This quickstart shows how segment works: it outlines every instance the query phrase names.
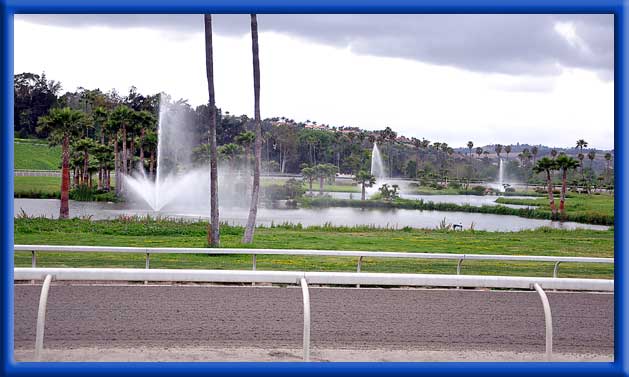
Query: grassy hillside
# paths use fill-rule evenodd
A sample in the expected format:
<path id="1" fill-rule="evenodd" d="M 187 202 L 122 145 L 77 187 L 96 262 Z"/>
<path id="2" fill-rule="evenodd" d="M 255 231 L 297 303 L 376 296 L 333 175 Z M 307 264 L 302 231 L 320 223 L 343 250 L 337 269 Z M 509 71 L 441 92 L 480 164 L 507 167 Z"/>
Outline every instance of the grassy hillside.
<path id="1" fill-rule="evenodd" d="M 14 168 L 17 169 L 40 170 L 59 170 L 61 151 L 60 146 L 51 147 L 45 140 L 21 139 L 15 139 L 14 144 Z"/>

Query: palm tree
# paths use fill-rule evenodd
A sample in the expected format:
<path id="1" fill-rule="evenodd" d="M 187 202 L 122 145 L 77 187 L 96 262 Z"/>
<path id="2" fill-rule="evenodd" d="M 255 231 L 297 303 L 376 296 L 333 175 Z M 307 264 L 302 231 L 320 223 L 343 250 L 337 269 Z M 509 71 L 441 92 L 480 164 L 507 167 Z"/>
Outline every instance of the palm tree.
<path id="1" fill-rule="evenodd" d="M 122 160 L 122 170 L 123 174 L 128 174 L 127 155 L 127 134 L 128 126 L 131 121 L 133 114 L 133 110 L 124 105 L 120 105 L 113 110 L 110 117 L 110 121 L 113 129 L 118 130 L 117 135 L 121 130 L 122 154 L 121 158 Z M 120 174 L 116 174 L 116 192 L 119 193 L 123 190 L 123 183 Z M 120 172 L 120 166 L 116 171 Z M 117 154 L 118 150 L 116 149 L 115 153 Z M 119 157 L 118 165 L 119 165 L 120 159 Z M 118 138 L 116 138 L 116 144 Z"/>
<path id="2" fill-rule="evenodd" d="M 92 116 L 94 121 L 94 127 L 99 130 L 100 136 L 100 140 L 101 144 L 104 144 L 105 130 L 106 125 L 109 118 L 109 111 L 102 106 L 98 106 L 98 107 L 94 109 Z"/>
<path id="3" fill-rule="evenodd" d="M 52 144 L 62 143 L 62 171 L 61 190 L 60 219 L 67 219 L 69 216 L 69 194 L 70 176 L 69 172 L 70 144 L 71 138 L 76 137 L 80 134 L 84 123 L 84 113 L 66 107 L 62 109 L 56 108 L 51 109 L 48 115 L 39 118 L 37 131 L 48 133 Z"/>
<path id="4" fill-rule="evenodd" d="M 604 155 L 607 165 L 606 168 L 606 180 L 609 185 L 610 168 L 610 165 L 612 157 L 612 154 L 608 152 Z"/>
<path id="5" fill-rule="evenodd" d="M 380 137 L 383 143 L 387 144 L 387 155 L 389 168 L 388 172 L 390 178 L 393 174 L 393 168 L 392 149 L 392 145 L 395 141 L 398 135 L 388 126 L 382 131 L 380 131 Z"/>
<path id="6" fill-rule="evenodd" d="M 366 197 L 366 187 L 371 187 L 375 184 L 376 180 L 375 176 L 363 170 L 360 170 L 356 175 L 354 178 L 354 182 L 355 181 L 362 186 L 362 189 L 361 200 L 365 201 Z"/>
<path id="7" fill-rule="evenodd" d="M 105 132 L 109 118 L 109 111 L 101 106 L 97 106 L 94 110 L 92 115 L 94 123 L 94 127 L 99 130 L 100 136 L 100 144 L 103 145 L 105 144 Z M 102 184 L 104 180 L 105 169 L 104 165 L 105 161 L 100 161 L 99 164 L 98 175 L 99 173 L 98 190 L 103 188 Z"/>
<path id="8" fill-rule="evenodd" d="M 139 128 L 140 132 L 139 143 L 139 156 L 141 169 L 144 169 L 144 149 L 145 143 L 146 133 L 155 129 L 157 119 L 155 117 L 152 113 L 144 110 L 136 113 L 135 118 Z"/>
<path id="9" fill-rule="evenodd" d="M 496 153 L 498 158 L 500 159 L 500 155 L 502 151 L 502 147 L 503 148 L 501 144 L 496 144 L 494 149 Z"/>
<path id="10" fill-rule="evenodd" d="M 556 219 L 557 210 L 555 206 L 553 191 L 552 176 L 552 172 L 557 169 L 557 165 L 556 161 L 546 157 L 539 159 L 533 169 L 534 173 L 539 173 L 546 172 L 547 189 L 552 217 L 552 219 Z"/>
<path id="11" fill-rule="evenodd" d="M 590 170 L 592 170 L 592 165 L 594 160 L 596 156 L 596 151 L 594 150 L 592 150 L 587 153 L 587 156 L 590 161 Z"/>
<path id="12" fill-rule="evenodd" d="M 113 120 L 110 113 L 109 119 L 105 125 L 106 126 L 106 130 L 109 135 L 108 140 L 109 144 L 113 144 L 114 164 L 114 177 L 116 181 L 115 190 L 117 196 L 120 192 L 121 185 L 118 183 L 122 180 L 119 175 L 119 137 L 120 129 L 118 123 Z"/>
<path id="13" fill-rule="evenodd" d="M 477 147 L 475 151 L 479 159 L 480 159 L 480 157 L 483 153 L 483 149 L 481 147 Z"/>
<path id="14" fill-rule="evenodd" d="M 245 152 L 245 160 L 247 169 L 250 161 L 250 157 L 251 147 L 255 142 L 255 134 L 250 131 L 245 131 L 235 137 L 234 140 L 237 144 L 243 147 Z"/>
<path id="15" fill-rule="evenodd" d="M 260 103 L 260 74 L 259 59 L 258 34 L 257 17 L 255 13 L 250 15 L 251 21 L 252 47 L 253 63 L 254 89 L 254 117 L 256 138 L 254 147 L 255 153 L 254 176 L 250 209 L 247 224 L 243 238 L 243 243 L 251 243 L 253 240 L 260 187 L 261 148 L 261 126 Z"/>
<path id="16" fill-rule="evenodd" d="M 99 171 L 98 190 L 109 190 L 108 172 L 107 168 L 108 162 L 112 160 L 113 154 L 112 148 L 107 145 L 98 144 L 94 150 L 94 156 L 99 164 Z"/>
<path id="17" fill-rule="evenodd" d="M 587 156 L 590 161 L 590 177 L 587 182 L 588 193 L 590 193 L 590 186 L 591 180 L 594 176 L 593 167 L 593 162 L 596 156 L 596 154 L 595 150 L 590 150 L 587 154 Z"/>
<path id="18" fill-rule="evenodd" d="M 310 167 L 304 167 L 301 171 L 301 173 L 304 178 L 304 180 L 307 180 L 309 184 L 309 191 L 311 196 L 313 195 L 312 188 L 312 184 L 314 180 L 317 176 L 315 169 Z"/>
<path id="19" fill-rule="evenodd" d="M 588 142 L 583 139 L 578 139 L 576 142 L 576 148 L 579 148 L 580 150 L 580 154 L 583 155 L 583 148 L 587 147 L 588 146 Z M 579 158 L 581 162 L 580 170 L 581 170 L 582 179 L 584 179 L 583 168 L 583 158 Z"/>
<path id="20" fill-rule="evenodd" d="M 208 136 L 210 167 L 210 221 L 208 225 L 207 236 L 207 244 L 217 248 L 220 244 L 219 219 L 218 187 L 218 168 L 216 138 L 216 131 L 217 125 L 214 84 L 213 63 L 212 19 L 210 14 L 204 14 L 205 51 L 206 74 L 208 85 L 208 99 L 209 116 L 209 132 Z"/>
<path id="21" fill-rule="evenodd" d="M 507 156 L 507 161 L 509 158 L 509 154 L 511 153 L 512 149 L 511 145 L 508 145 L 504 147 L 504 150 Z"/>
<path id="22" fill-rule="evenodd" d="M 327 164 L 319 164 L 314 167 L 315 174 L 319 181 L 319 195 L 323 195 L 324 180 L 335 176 L 338 168 L 334 165 L 325 163 Z"/>
<path id="23" fill-rule="evenodd" d="M 553 159 L 555 159 L 558 153 L 556 149 L 552 149 L 550 153 Z"/>
<path id="24" fill-rule="evenodd" d="M 469 150 L 469 154 L 470 162 L 471 162 L 472 155 L 472 151 L 474 144 L 472 141 L 468 141 L 467 144 L 467 146 Z"/>
<path id="25" fill-rule="evenodd" d="M 144 134 L 144 141 L 142 147 L 146 149 L 149 153 L 149 166 L 148 173 L 149 171 L 149 176 L 153 177 L 155 173 L 155 162 L 156 152 L 158 140 L 156 130 L 149 130 Z"/>
<path id="26" fill-rule="evenodd" d="M 533 146 L 532 148 L 531 146 L 531 154 L 533 159 L 533 163 L 537 162 L 536 161 L 536 158 L 538 154 L 539 151 L 537 146 Z"/>
<path id="27" fill-rule="evenodd" d="M 84 138 L 77 141 L 74 145 L 74 150 L 78 152 L 82 152 L 83 156 L 83 164 L 82 171 L 83 175 L 81 179 L 81 184 L 87 185 L 89 180 L 89 154 L 93 151 L 96 146 L 95 142 L 89 138 Z"/>
<path id="28" fill-rule="evenodd" d="M 580 169 L 582 180 L 583 181 L 585 181 L 583 167 L 583 161 L 585 157 L 586 156 L 582 153 L 578 153 L 577 157 L 580 162 Z"/>
<path id="29" fill-rule="evenodd" d="M 232 173 L 236 172 L 236 163 L 239 156 L 243 153 L 243 148 L 237 144 L 230 143 L 221 146 L 217 148 L 218 154 L 222 160 L 227 162 L 229 169 Z"/>
<path id="30" fill-rule="evenodd" d="M 570 169 L 575 169 L 579 166 L 579 162 L 575 159 L 566 155 L 562 155 L 554 160 L 558 169 L 562 170 L 562 186 L 560 200 L 560 208 L 559 208 L 562 218 L 565 218 L 565 202 L 567 183 L 567 174 Z"/>
<path id="31" fill-rule="evenodd" d="M 583 148 L 587 147 L 588 146 L 588 142 L 583 139 L 578 139 L 576 142 L 576 147 L 580 149 L 581 152 L 583 152 Z"/>

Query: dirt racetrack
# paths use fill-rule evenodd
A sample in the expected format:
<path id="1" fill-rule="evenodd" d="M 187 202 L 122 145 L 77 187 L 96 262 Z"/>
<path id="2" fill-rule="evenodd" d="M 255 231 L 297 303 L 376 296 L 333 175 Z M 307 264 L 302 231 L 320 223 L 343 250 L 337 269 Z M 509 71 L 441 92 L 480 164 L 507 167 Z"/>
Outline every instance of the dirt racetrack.
<path id="1" fill-rule="evenodd" d="M 193 347 L 232 348 L 301 349 L 303 322 L 302 291 L 295 287 L 115 285 L 77 285 L 53 283 L 49 295 L 44 345 L 48 349 L 117 349 L 121 348 L 164 349 Z M 544 353 L 544 317 L 540 299 L 536 292 L 422 289 L 397 289 L 311 288 L 312 333 L 312 349 L 408 351 Z M 613 294 L 548 292 L 553 317 L 554 337 L 554 351 L 558 353 L 613 355 L 614 339 Z M 16 354 L 24 355 L 34 347 L 36 314 L 41 285 L 17 284 L 15 288 L 15 319 L 14 338 Z"/>

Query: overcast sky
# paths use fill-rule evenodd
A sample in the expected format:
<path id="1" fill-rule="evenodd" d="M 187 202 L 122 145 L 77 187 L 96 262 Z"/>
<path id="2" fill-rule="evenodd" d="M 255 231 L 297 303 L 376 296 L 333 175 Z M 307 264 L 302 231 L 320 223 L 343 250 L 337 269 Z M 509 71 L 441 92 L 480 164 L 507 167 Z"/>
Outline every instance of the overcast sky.
<path id="1" fill-rule="evenodd" d="M 476 145 L 525 143 L 572 147 L 577 138 L 585 138 L 593 148 L 613 149 L 613 15 L 259 15 L 261 80 L 261 109 L 263 117 L 284 116 L 300 121 L 311 120 L 332 125 L 379 129 L 389 126 L 402 135 L 446 142 L 455 147 L 463 146 L 471 139 Z M 114 88 L 124 95 L 133 84 L 143 93 L 167 92 L 176 98 L 185 98 L 194 106 L 207 102 L 202 15 L 15 15 L 15 72 L 46 72 L 48 78 L 62 82 L 64 91 L 73 91 L 79 86 L 107 91 Z M 214 15 L 214 50 L 217 105 L 230 113 L 253 115 L 251 48 L 248 15 Z"/>

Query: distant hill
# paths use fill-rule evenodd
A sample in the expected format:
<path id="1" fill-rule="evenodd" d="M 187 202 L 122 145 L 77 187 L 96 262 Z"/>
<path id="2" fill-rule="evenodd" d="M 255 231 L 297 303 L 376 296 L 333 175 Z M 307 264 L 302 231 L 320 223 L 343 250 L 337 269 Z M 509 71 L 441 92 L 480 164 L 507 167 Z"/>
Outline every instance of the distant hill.
<path id="1" fill-rule="evenodd" d="M 61 154 L 61 149 L 59 146 L 53 147 L 49 146 L 45 140 L 31 139 L 14 139 L 14 169 L 41 170 L 60 170 Z"/>
<path id="2" fill-rule="evenodd" d="M 538 157 L 542 157 L 550 154 L 551 150 L 555 149 L 559 152 L 564 152 L 569 155 L 574 156 L 576 155 L 581 151 L 575 147 L 566 148 L 558 147 L 550 147 L 543 145 L 538 145 L 522 144 L 516 143 L 518 144 L 511 144 L 511 149 L 510 156 L 516 156 L 525 149 L 531 150 L 534 146 L 538 148 Z M 593 149 L 599 157 L 603 157 L 605 153 L 610 152 L 614 155 L 613 150 L 605 150 L 593 148 L 584 148 L 583 153 L 586 154 Z M 488 151 L 491 156 L 495 156 L 495 144 L 491 145 L 480 146 L 482 149 Z M 455 148 L 455 151 L 461 153 L 468 153 L 470 149 L 463 147 Z M 503 145 L 503 151 L 501 155 L 505 155 L 504 149 L 505 145 Z M 474 146 L 473 150 L 474 152 L 477 146 Z"/>

